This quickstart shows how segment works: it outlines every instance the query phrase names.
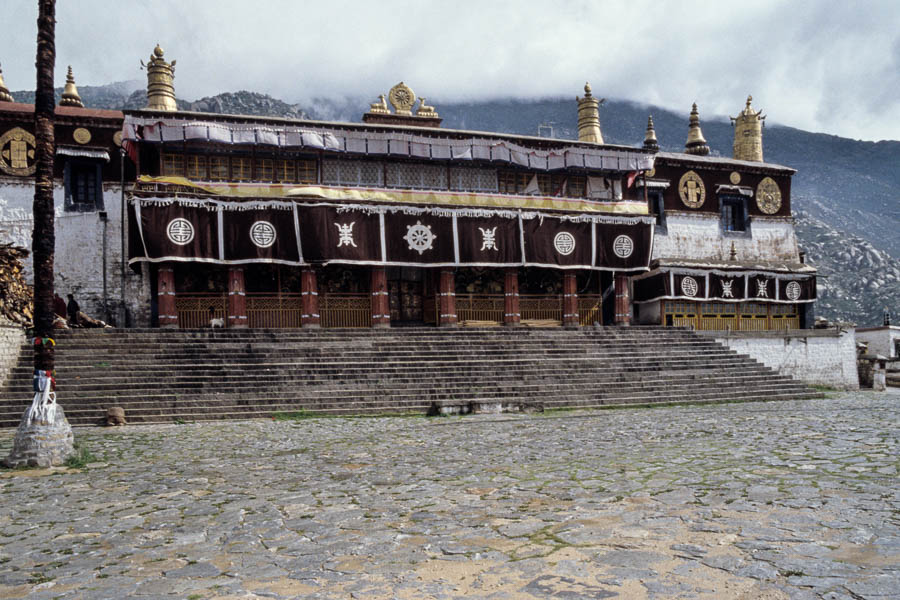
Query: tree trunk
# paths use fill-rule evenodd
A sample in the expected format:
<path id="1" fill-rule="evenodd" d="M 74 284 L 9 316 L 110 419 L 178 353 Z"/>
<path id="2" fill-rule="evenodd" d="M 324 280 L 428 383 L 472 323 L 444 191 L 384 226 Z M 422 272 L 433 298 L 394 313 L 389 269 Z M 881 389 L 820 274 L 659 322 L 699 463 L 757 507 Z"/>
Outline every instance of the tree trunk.
<path id="1" fill-rule="evenodd" d="M 55 241 L 53 183 L 55 148 L 54 124 L 55 114 L 54 79 L 55 47 L 55 0 L 39 0 L 36 67 L 37 75 L 35 102 L 35 128 L 36 152 L 35 192 L 33 206 L 34 225 L 32 239 L 32 246 L 34 273 L 34 331 L 37 338 L 50 337 L 53 329 L 54 311 L 54 261 Z M 34 366 L 36 370 L 53 370 L 55 366 L 53 344 L 34 344 Z"/>

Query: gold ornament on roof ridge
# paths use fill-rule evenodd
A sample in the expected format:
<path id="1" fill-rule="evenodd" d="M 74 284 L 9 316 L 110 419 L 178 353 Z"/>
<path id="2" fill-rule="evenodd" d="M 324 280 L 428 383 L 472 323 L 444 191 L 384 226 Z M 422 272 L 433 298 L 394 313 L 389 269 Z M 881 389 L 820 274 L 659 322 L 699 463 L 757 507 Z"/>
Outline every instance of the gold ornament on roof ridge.
<path id="1" fill-rule="evenodd" d="M 696 155 L 705 156 L 709 154 L 710 149 L 702 133 L 700 125 L 699 114 L 697 104 L 693 103 L 692 109 L 690 114 L 689 123 L 689 131 L 687 140 L 685 145 L 686 153 Z"/>
<path id="2" fill-rule="evenodd" d="M 14 102 L 14 99 L 9 92 L 8 88 L 5 85 L 2 75 L 2 69 L 0 69 L 0 102 Z"/>
<path id="3" fill-rule="evenodd" d="M 401 81 L 401 82 L 392 87 L 388 94 L 388 98 L 397 115 L 412 116 L 412 108 L 416 100 L 416 96 L 414 92 L 411 88 Z"/>
<path id="4" fill-rule="evenodd" d="M 384 94 L 380 94 L 378 101 L 370 104 L 370 113 L 379 114 L 390 114 L 386 101 Z"/>
<path id="5" fill-rule="evenodd" d="M 416 112 L 416 116 L 420 117 L 431 118 L 435 118 L 439 116 L 434 107 L 427 105 L 425 97 L 419 97 L 419 106 Z"/>
<path id="6" fill-rule="evenodd" d="M 734 127 L 733 159 L 756 162 L 763 162 L 762 133 L 765 117 L 761 111 L 754 111 L 751 106 L 752 96 L 748 95 L 745 107 L 737 117 L 730 117 Z"/>
<path id="7" fill-rule="evenodd" d="M 601 130 L 599 118 L 599 106 L 605 102 L 605 98 L 598 99 L 592 95 L 592 90 L 590 85 L 587 81 L 584 87 L 585 95 L 583 99 L 576 96 L 576 100 L 578 107 L 578 141 L 589 142 L 600 144 L 604 143 Z"/>
<path id="8" fill-rule="evenodd" d="M 169 63 L 163 58 L 165 51 L 157 44 L 146 66 L 141 60 L 141 66 L 147 69 L 148 85 L 147 89 L 148 103 L 147 110 L 177 111 L 177 105 L 174 90 L 174 73 L 176 61 Z"/>
<path id="9" fill-rule="evenodd" d="M 658 142 L 655 131 L 652 115 L 649 115 L 648 120 L 647 127 L 643 144 L 643 148 L 650 150 L 657 151 L 659 150 Z"/>
<path id="10" fill-rule="evenodd" d="M 75 82 L 72 68 L 69 64 L 66 81 L 59 105 L 62 106 L 85 107 L 78 92 Z"/>

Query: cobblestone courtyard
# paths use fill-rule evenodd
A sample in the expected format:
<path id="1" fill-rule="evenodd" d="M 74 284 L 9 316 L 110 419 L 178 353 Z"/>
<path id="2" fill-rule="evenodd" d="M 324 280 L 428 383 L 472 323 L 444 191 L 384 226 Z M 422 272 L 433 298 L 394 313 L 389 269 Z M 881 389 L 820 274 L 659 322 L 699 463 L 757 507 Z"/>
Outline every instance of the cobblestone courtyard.
<path id="1" fill-rule="evenodd" d="M 567 598 L 865 599 L 900 598 L 900 394 L 854 393 L 815 401 L 553 413 L 548 415 L 444 418 L 341 418 L 235 422 L 76 430 L 76 437 L 98 460 L 81 471 L 0 471 L 0 598 Z M 0 431 L 0 455 L 9 452 L 13 431 Z"/>

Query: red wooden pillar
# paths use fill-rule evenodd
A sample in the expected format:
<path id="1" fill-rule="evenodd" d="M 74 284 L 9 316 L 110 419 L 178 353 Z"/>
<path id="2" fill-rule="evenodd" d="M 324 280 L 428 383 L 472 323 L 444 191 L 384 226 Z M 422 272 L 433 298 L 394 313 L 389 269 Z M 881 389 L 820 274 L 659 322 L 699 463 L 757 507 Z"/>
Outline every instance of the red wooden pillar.
<path id="1" fill-rule="evenodd" d="M 320 321 L 316 271 L 311 267 L 304 267 L 301 272 L 301 327 L 306 328 L 320 328 Z"/>
<path id="2" fill-rule="evenodd" d="M 442 327 L 453 327 L 457 326 L 458 322 L 455 299 L 455 274 L 453 270 L 447 269 L 440 270 L 439 293 L 439 317 L 438 324 Z"/>
<path id="3" fill-rule="evenodd" d="M 615 325 L 629 326 L 631 323 L 631 301 L 629 291 L 629 276 L 617 274 L 614 276 L 615 296 Z"/>
<path id="4" fill-rule="evenodd" d="M 384 267 L 372 267 L 371 272 L 371 304 L 372 326 L 376 328 L 383 328 L 390 327 L 390 314 L 386 275 L 386 271 Z"/>
<path id="5" fill-rule="evenodd" d="M 563 272 L 563 326 L 578 326 L 579 322 L 576 274 L 571 272 Z"/>
<path id="6" fill-rule="evenodd" d="M 248 319 L 246 311 L 246 304 L 244 271 L 243 267 L 231 267 L 228 271 L 228 280 L 227 284 L 228 292 L 227 317 L 228 321 L 227 326 L 230 328 L 248 328 Z"/>
<path id="7" fill-rule="evenodd" d="M 521 322 L 518 277 L 518 269 L 507 269 L 505 272 L 505 279 L 504 286 L 505 300 L 504 323 L 507 326 L 518 326 Z"/>
<path id="8" fill-rule="evenodd" d="M 178 319 L 175 302 L 175 296 L 174 269 L 170 267 L 160 266 L 157 271 L 158 303 L 159 326 L 162 328 L 178 328 Z"/>

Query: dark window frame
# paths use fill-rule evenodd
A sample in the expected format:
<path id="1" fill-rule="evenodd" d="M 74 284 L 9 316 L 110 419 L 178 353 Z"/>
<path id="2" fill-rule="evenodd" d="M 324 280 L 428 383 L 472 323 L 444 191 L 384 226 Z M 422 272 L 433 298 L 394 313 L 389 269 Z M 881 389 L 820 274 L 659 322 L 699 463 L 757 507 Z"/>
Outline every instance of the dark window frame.
<path id="1" fill-rule="evenodd" d="M 664 193 L 660 190 L 651 190 L 647 189 L 648 206 L 648 210 L 652 216 L 656 218 L 655 232 L 663 235 L 667 234 L 666 215 L 664 201 Z"/>
<path id="2" fill-rule="evenodd" d="M 70 159 L 65 162 L 63 177 L 65 194 L 64 210 L 68 212 L 92 212 L 105 210 L 103 198 L 102 162 L 98 160 L 82 159 Z M 93 198 L 83 197 L 79 191 L 79 177 L 84 177 L 86 185 L 91 179 L 93 183 Z M 87 189 L 86 194 L 91 194 L 91 190 Z"/>
<path id="3" fill-rule="evenodd" d="M 748 200 L 745 196 L 737 195 L 723 195 L 719 197 L 719 203 L 720 225 L 723 235 L 737 237 L 752 237 L 751 230 L 751 224 L 748 207 Z"/>

